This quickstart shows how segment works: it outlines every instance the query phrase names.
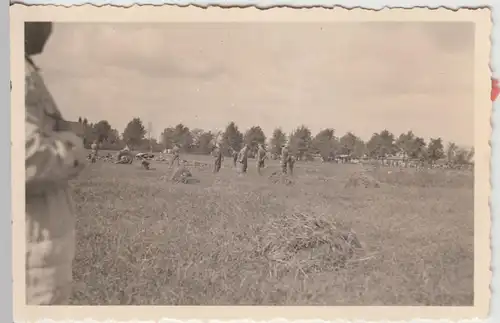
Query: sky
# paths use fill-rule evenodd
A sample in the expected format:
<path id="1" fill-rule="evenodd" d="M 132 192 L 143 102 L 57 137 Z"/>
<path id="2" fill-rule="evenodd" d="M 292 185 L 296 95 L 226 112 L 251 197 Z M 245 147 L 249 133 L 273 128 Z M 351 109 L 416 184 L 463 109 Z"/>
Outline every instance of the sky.
<path id="1" fill-rule="evenodd" d="M 309 127 L 314 134 L 325 128 L 334 128 L 338 137 L 350 130 L 366 141 L 373 133 L 386 129 L 398 135 L 409 130 L 426 139 L 439 136 L 446 142 L 452 141 L 467 146 L 473 146 L 474 54 L 474 24 L 465 22 L 332 22 L 322 23 L 119 23 L 108 24 L 88 23 L 57 23 L 43 53 L 34 58 L 41 69 L 48 87 L 67 120 L 77 120 L 79 116 L 86 117 L 92 122 L 106 120 L 121 133 L 128 122 L 135 117 L 140 117 L 146 126 L 151 122 L 154 136 L 158 137 L 164 128 L 182 123 L 193 129 L 222 130 L 233 120 L 243 132 L 252 126 L 260 125 L 269 138 L 277 126 L 288 132 L 303 124 Z"/>

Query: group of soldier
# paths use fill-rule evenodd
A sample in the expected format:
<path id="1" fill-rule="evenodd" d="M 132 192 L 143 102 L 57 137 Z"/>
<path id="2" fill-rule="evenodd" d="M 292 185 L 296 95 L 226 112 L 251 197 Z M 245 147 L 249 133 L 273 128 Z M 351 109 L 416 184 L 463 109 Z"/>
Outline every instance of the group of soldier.
<path id="1" fill-rule="evenodd" d="M 247 173 L 248 167 L 248 161 L 250 150 L 249 145 L 245 144 L 241 150 L 237 150 L 231 147 L 230 150 L 230 154 L 232 158 L 233 167 L 237 168 L 239 163 L 240 173 L 244 174 Z M 289 146 L 286 144 L 282 146 L 281 157 L 281 169 L 283 174 L 287 174 L 289 171 L 291 176 L 292 174 L 295 160 L 289 151 Z M 256 156 L 256 166 L 258 174 L 262 176 L 262 170 L 265 166 L 265 161 L 268 155 L 264 146 L 262 143 L 258 145 Z M 213 151 L 212 155 L 214 158 L 214 173 L 218 173 L 220 171 L 224 158 L 223 151 L 220 144 L 216 144 Z"/>
<path id="2" fill-rule="evenodd" d="M 247 173 L 248 167 L 248 161 L 250 150 L 249 144 L 245 144 L 241 150 L 237 150 L 231 147 L 229 149 L 230 154 L 234 168 L 239 168 L 241 174 Z M 281 146 L 281 170 L 284 175 L 288 173 L 293 174 L 295 159 L 290 153 L 288 143 Z M 212 151 L 212 155 L 214 159 L 213 170 L 214 173 L 218 173 L 221 169 L 224 158 L 223 150 L 221 144 L 217 143 Z M 265 161 L 268 156 L 267 152 L 262 142 L 258 147 L 256 155 L 256 166 L 258 174 L 262 176 L 262 170 L 265 166 Z M 131 164 L 134 158 L 127 145 L 126 147 L 119 151 L 115 163 L 118 164 Z M 180 146 L 175 144 L 172 150 L 172 158 L 170 162 L 170 167 L 172 167 L 176 164 L 180 166 Z M 92 163 L 96 162 L 98 154 L 98 145 L 97 141 L 94 141 L 91 146 L 91 153 L 89 157 Z M 146 168 L 149 168 L 149 162 L 144 159 L 142 165 Z"/>

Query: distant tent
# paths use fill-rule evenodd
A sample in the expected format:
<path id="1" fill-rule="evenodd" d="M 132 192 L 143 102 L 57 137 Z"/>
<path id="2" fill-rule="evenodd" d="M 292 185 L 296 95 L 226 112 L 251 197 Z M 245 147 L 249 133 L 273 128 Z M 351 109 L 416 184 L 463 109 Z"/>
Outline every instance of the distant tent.
<path id="1" fill-rule="evenodd" d="M 130 149 L 128 145 L 127 144 L 123 150 L 124 151 L 130 151 Z"/>

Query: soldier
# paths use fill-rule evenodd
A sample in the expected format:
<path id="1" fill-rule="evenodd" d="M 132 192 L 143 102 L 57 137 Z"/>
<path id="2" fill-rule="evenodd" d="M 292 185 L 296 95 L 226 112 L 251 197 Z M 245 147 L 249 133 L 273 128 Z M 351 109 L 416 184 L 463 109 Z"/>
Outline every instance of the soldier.
<path id="1" fill-rule="evenodd" d="M 259 144 L 259 147 L 257 153 L 257 170 L 259 175 L 261 175 L 261 170 L 265 165 L 265 159 L 267 158 L 266 151 L 263 144 Z"/>
<path id="2" fill-rule="evenodd" d="M 26 22 L 24 30 L 25 36 L 25 195 L 25 283 L 25 301 L 27 305 L 67 305 L 72 292 L 72 267 L 75 251 L 75 231 L 76 215 L 68 181 L 78 175 L 85 165 L 85 152 L 82 139 L 69 130 L 68 123 L 63 118 L 31 56 L 42 53 L 45 45 L 52 32 L 52 22 Z"/>
<path id="3" fill-rule="evenodd" d="M 238 151 L 236 149 L 232 148 L 231 149 L 231 153 L 233 161 L 233 165 L 236 169 L 237 166 L 238 156 Z"/>
<path id="4" fill-rule="evenodd" d="M 242 173 L 246 173 L 248 165 L 248 146 L 246 143 L 243 148 L 240 151 L 238 156 L 238 160 L 241 165 L 241 171 Z"/>
<path id="5" fill-rule="evenodd" d="M 98 143 L 95 139 L 91 146 L 91 162 L 94 163 L 95 163 L 98 157 Z"/>
<path id="6" fill-rule="evenodd" d="M 223 160 L 223 156 L 222 151 L 219 144 L 216 144 L 214 150 L 213 149 L 214 164 L 214 168 L 213 172 L 217 174 L 220 170 Z"/>
<path id="7" fill-rule="evenodd" d="M 294 164 L 296 160 L 295 156 L 289 154 L 288 162 L 288 166 L 290 173 L 291 176 L 293 176 Z"/>
<path id="8" fill-rule="evenodd" d="M 180 149 L 179 145 L 175 144 L 172 150 L 173 157 L 170 164 L 170 167 L 173 167 L 175 161 L 176 163 L 177 161 L 177 166 L 180 166 Z"/>
<path id="9" fill-rule="evenodd" d="M 282 173 L 286 175 L 287 171 L 289 160 L 289 151 L 288 144 L 284 144 L 282 147 L 281 157 L 281 161 Z"/>

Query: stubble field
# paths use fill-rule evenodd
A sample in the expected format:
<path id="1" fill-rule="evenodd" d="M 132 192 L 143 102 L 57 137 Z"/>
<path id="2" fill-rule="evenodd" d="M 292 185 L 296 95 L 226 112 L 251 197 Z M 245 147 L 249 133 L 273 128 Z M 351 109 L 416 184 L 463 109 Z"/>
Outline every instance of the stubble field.
<path id="1" fill-rule="evenodd" d="M 74 265 L 75 288 L 71 303 L 77 305 L 349 305 L 458 305 L 469 306 L 473 304 L 473 216 L 473 173 L 438 170 L 417 171 L 382 168 L 362 170 L 364 166 L 311 163 L 298 163 L 291 182 L 270 179 L 269 175 L 280 168 L 276 162 L 271 162 L 259 177 L 252 160 L 247 175 L 239 176 L 227 159 L 219 174 L 213 174 L 211 168 L 191 168 L 193 176 L 200 181 L 194 185 L 170 182 L 171 169 L 164 163 L 152 162 L 152 170 L 143 170 L 137 161 L 132 165 L 117 165 L 100 161 L 91 165 L 72 183 L 77 214 L 77 253 Z M 360 171 L 381 185 L 377 188 L 366 188 L 362 186 L 344 187 Z M 184 158 L 209 161 L 208 157 L 184 156 Z"/>

